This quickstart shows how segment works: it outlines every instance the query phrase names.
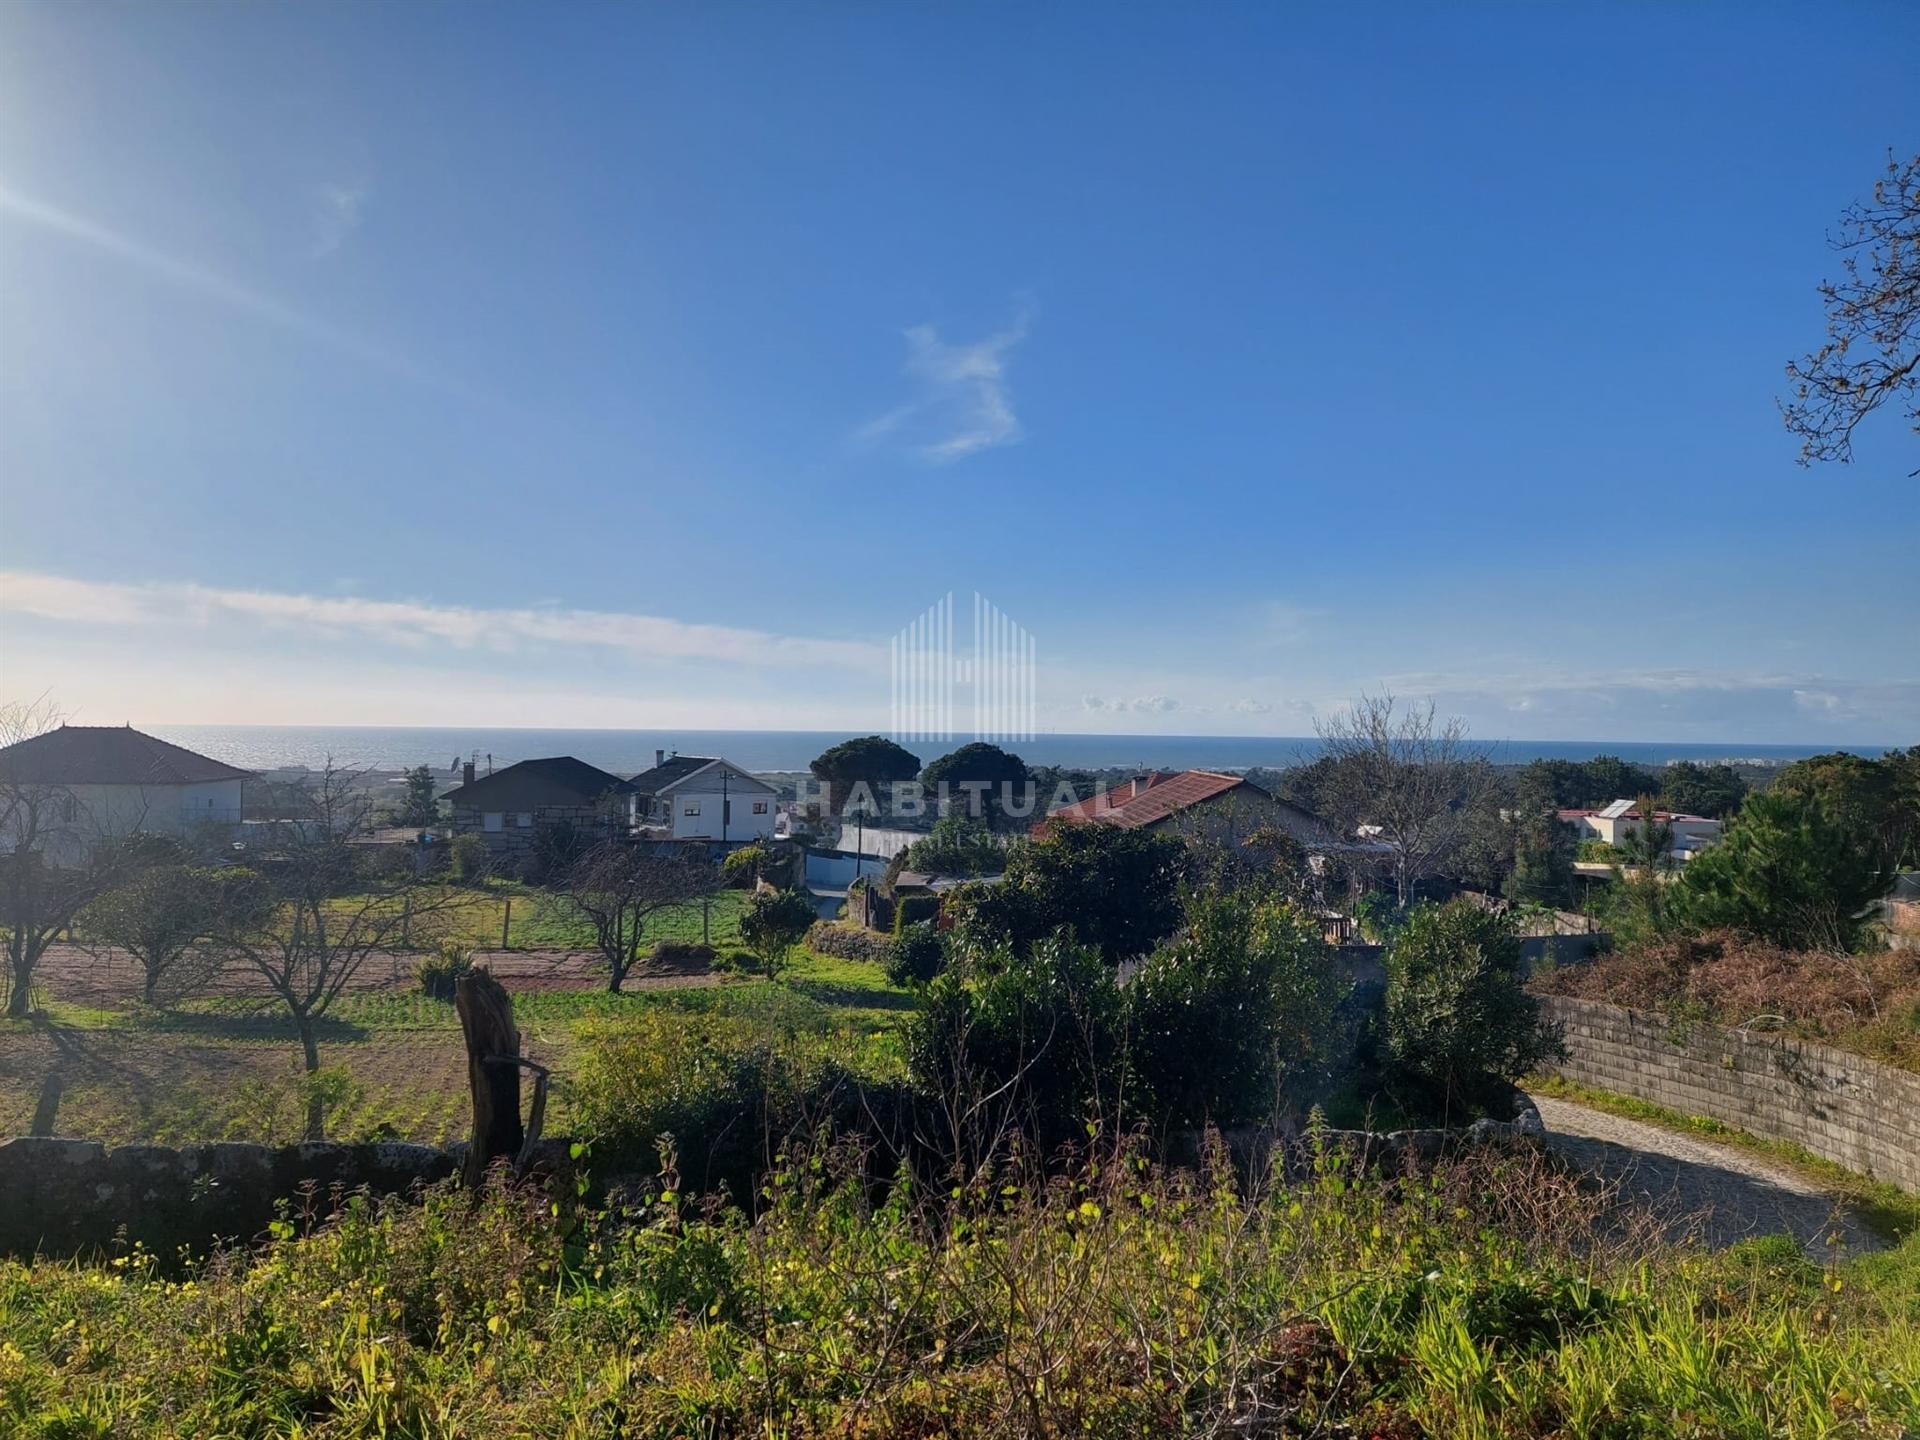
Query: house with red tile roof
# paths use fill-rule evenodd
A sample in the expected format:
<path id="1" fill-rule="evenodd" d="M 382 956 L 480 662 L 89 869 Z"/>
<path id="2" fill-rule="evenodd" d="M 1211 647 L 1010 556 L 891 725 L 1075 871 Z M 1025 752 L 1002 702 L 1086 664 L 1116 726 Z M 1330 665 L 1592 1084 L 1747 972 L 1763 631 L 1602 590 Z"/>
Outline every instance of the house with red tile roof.
<path id="1" fill-rule="evenodd" d="M 1192 836 L 1236 842 L 1268 825 L 1289 833 L 1311 852 L 1347 848 L 1336 830 L 1318 816 L 1278 798 L 1237 774 L 1196 770 L 1175 772 L 1149 771 L 1075 804 L 1056 807 L 1032 828 L 1036 836 L 1057 823 L 1100 823 L 1132 829 L 1163 829 Z"/>

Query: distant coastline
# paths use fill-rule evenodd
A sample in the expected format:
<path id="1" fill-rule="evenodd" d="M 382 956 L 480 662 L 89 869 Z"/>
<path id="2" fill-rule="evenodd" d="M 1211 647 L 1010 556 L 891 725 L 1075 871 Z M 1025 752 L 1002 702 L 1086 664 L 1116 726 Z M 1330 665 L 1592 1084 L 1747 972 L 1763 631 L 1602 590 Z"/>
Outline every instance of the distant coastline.
<path id="1" fill-rule="evenodd" d="M 426 764 L 440 772 L 474 754 L 498 767 L 523 759 L 568 754 L 623 776 L 652 766 L 655 750 L 724 755 L 747 769 L 762 772 L 801 771 L 816 754 L 852 733 L 836 731 L 526 729 L 494 728 L 152 725 L 149 732 L 227 762 L 255 770 L 324 765 L 329 757 L 350 767 L 395 770 Z M 1282 768 L 1312 760 L 1320 748 L 1316 737 L 1047 734 L 1008 746 L 1032 764 L 1091 769 L 1145 768 L 1241 770 L 1256 767 Z M 1668 742 L 1486 740 L 1495 763 L 1524 764 L 1536 759 L 1584 760 L 1607 753 L 1644 766 L 1679 760 L 1775 765 L 1838 749 L 1876 756 L 1889 746 Z M 960 736 L 950 743 L 931 742 L 908 746 L 927 761 L 972 737 Z"/>

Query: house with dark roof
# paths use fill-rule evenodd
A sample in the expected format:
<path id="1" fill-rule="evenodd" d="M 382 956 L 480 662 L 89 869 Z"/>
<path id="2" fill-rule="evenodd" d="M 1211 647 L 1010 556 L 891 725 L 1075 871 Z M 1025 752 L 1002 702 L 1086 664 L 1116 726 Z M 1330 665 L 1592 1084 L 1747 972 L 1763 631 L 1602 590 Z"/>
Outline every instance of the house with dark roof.
<path id="1" fill-rule="evenodd" d="M 1080 802 L 1054 808 L 1031 829 L 1036 838 L 1052 825 L 1063 823 L 1099 823 L 1131 829 L 1151 829 L 1236 844 L 1269 825 L 1288 833 L 1309 851 L 1319 853 L 1350 848 L 1333 827 L 1313 813 L 1280 799 L 1237 774 L 1190 770 L 1179 772 L 1150 771 Z"/>
<path id="2" fill-rule="evenodd" d="M 477 834 L 498 854 L 516 854 L 529 850 L 543 837 L 564 826 L 584 839 L 605 839 L 625 832 L 630 785 L 619 777 L 568 755 L 521 761 L 484 776 L 473 776 L 470 765 L 462 783 L 441 797 L 450 808 L 454 834 Z"/>
<path id="3" fill-rule="evenodd" d="M 128 727 L 62 725 L 0 750 L 0 850 L 12 850 L 25 838 L 52 863 L 75 863 L 102 840 L 144 832 L 189 838 L 215 827 L 233 826 L 243 819 L 244 785 L 252 773 Z"/>
<path id="4" fill-rule="evenodd" d="M 647 835 L 662 839 L 719 841 L 729 845 L 773 838 L 778 794 L 775 788 L 721 757 L 679 755 L 657 750 L 655 766 L 631 778 L 631 816 L 633 825 Z"/>

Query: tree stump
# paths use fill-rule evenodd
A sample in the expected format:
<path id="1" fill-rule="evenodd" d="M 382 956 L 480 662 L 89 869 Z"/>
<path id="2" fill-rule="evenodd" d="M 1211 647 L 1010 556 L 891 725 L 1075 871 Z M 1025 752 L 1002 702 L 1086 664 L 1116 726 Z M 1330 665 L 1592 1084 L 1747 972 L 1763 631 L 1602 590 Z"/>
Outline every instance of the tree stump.
<path id="1" fill-rule="evenodd" d="M 456 980 L 455 1006 L 460 1019 L 467 1052 L 474 1126 L 463 1177 L 470 1188 L 480 1185 L 491 1162 L 502 1156 L 519 1159 L 525 1143 L 520 1107 L 520 1037 L 513 1019 L 510 996 L 487 970 L 474 970 Z"/>

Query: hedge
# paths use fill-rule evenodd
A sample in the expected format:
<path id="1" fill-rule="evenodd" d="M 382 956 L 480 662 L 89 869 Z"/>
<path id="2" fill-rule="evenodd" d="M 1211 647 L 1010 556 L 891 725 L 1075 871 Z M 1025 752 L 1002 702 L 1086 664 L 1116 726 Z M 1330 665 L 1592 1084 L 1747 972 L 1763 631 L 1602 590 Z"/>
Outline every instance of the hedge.
<path id="1" fill-rule="evenodd" d="M 896 897 L 892 930 L 897 938 L 913 924 L 936 921 L 941 907 L 939 897 L 931 894 L 909 894 Z"/>

